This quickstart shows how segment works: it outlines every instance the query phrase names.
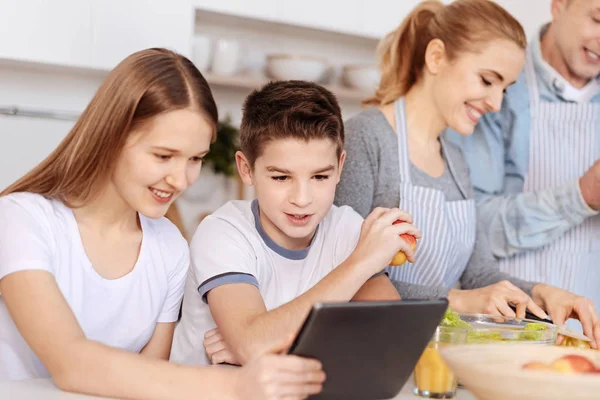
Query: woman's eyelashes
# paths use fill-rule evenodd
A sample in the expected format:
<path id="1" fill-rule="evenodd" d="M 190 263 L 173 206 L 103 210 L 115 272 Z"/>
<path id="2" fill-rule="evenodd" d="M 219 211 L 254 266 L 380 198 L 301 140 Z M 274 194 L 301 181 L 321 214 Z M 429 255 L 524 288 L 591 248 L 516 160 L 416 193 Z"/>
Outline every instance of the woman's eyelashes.
<path id="1" fill-rule="evenodd" d="M 481 80 L 483 85 L 487 87 L 491 86 L 492 84 L 492 82 L 485 78 L 486 77 L 481 76 Z"/>
<path id="2" fill-rule="evenodd" d="M 481 77 L 481 81 L 484 87 L 489 87 L 493 86 L 494 83 L 491 81 L 482 76 Z M 507 89 L 508 88 L 504 88 L 503 91 L 504 95 L 506 93 Z"/>

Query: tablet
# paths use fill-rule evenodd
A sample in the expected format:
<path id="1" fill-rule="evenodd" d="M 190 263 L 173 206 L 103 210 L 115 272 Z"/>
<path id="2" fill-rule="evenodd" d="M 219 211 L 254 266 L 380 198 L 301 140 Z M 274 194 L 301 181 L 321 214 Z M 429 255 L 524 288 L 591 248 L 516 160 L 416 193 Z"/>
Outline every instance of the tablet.
<path id="1" fill-rule="evenodd" d="M 408 300 L 388 302 L 364 302 L 326 303 L 316 304 L 311 310 L 289 351 L 290 354 L 319 359 L 327 376 L 321 394 L 310 398 L 319 399 L 389 399 L 397 395 L 410 376 L 420 356 L 432 337 L 448 306 L 447 298 L 433 300 Z"/>

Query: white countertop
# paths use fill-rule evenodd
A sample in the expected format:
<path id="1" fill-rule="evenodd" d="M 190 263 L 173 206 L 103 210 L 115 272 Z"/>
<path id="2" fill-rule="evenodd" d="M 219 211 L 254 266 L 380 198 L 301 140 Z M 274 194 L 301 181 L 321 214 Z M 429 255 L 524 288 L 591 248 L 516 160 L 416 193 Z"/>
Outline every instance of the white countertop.
<path id="1" fill-rule="evenodd" d="M 104 398 L 67 393 L 59 390 L 50 379 L 35 379 L 37 380 L 15 381 L 0 381 L 0 399 L 21 400 L 100 400 Z M 413 382 L 409 380 L 400 394 L 392 400 L 418 400 L 420 398 L 412 394 Z M 475 400 L 474 396 L 464 389 L 460 389 L 455 400 Z"/>

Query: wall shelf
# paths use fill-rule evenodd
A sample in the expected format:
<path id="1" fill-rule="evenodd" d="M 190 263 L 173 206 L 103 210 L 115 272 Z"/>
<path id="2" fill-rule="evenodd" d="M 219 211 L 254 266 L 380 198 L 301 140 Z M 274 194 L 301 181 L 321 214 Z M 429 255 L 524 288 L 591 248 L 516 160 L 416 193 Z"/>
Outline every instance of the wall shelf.
<path id="1" fill-rule="evenodd" d="M 110 70 L 94 68 L 83 66 L 72 66 L 52 64 L 26 60 L 12 60 L 0 58 L 0 67 L 27 69 L 62 74 L 73 74 L 93 77 L 97 79 L 104 79 Z M 270 81 L 272 79 L 250 76 L 239 75 L 231 76 L 221 76 L 210 73 L 202 73 L 211 87 L 211 88 L 218 87 L 233 89 L 248 92 L 255 89 L 258 89 Z M 342 101 L 360 102 L 372 94 L 363 91 L 346 87 L 339 85 L 323 84 L 323 86 L 335 94 L 338 99 Z"/>
<path id="2" fill-rule="evenodd" d="M 258 32 L 264 32 L 271 35 L 297 37 L 301 37 L 311 40 L 334 42 L 345 45 L 358 46 L 375 47 L 381 38 L 376 36 L 360 33 L 356 31 L 347 31 L 327 29 L 323 27 L 300 25 L 288 22 L 283 22 L 265 18 L 237 15 L 215 11 L 207 10 L 200 7 L 195 7 L 195 20 L 197 29 L 207 25 L 211 26 L 236 27 L 236 29 Z"/>
<path id="3" fill-rule="evenodd" d="M 203 74 L 211 87 L 219 86 L 220 87 L 249 91 L 256 89 L 258 89 L 273 79 L 248 76 L 221 76 L 209 73 Z M 344 101 L 360 102 L 371 95 L 370 93 L 355 89 L 345 87 L 338 85 L 333 85 L 323 84 L 321 85 L 331 91 L 339 100 Z"/>
<path id="4" fill-rule="evenodd" d="M 318 82 L 334 94 L 345 110 L 359 110 L 361 102 L 373 94 L 367 91 L 347 87 L 342 78 L 343 66 L 376 64 L 375 54 L 379 39 L 361 33 L 357 30 L 328 29 L 324 26 L 311 26 L 282 21 L 259 15 L 254 16 L 229 14 L 204 9 L 199 5 L 205 1 L 197 0 L 195 6 L 195 36 L 210 40 L 212 48 L 210 57 L 211 63 L 216 41 L 220 39 L 232 40 L 239 43 L 241 49 L 237 75 L 231 76 L 221 76 L 213 73 L 211 68 L 204 74 L 211 87 L 228 93 L 222 99 L 228 98 L 221 103 L 243 103 L 243 96 L 250 91 L 261 87 L 271 80 L 266 74 L 268 56 L 272 54 L 288 54 L 296 56 L 316 57 L 327 61 L 328 70 L 322 80 Z M 273 8 L 279 7 L 281 3 L 273 1 Z M 192 60 L 196 54 L 192 51 Z"/>
<path id="5" fill-rule="evenodd" d="M 53 74 L 83 76 L 93 78 L 99 78 L 103 79 L 110 72 L 108 69 L 98 68 L 82 65 L 76 65 L 56 64 L 34 60 L 18 59 L 20 60 L 3 58 L 0 57 L 0 68 L 10 68 L 34 71 L 47 72 Z"/>

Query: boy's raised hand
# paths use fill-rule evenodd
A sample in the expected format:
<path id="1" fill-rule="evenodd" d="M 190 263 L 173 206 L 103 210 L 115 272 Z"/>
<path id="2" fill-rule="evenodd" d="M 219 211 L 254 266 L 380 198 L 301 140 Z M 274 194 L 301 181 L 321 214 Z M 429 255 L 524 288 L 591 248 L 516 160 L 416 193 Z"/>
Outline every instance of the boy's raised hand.
<path id="1" fill-rule="evenodd" d="M 412 224 L 412 217 L 404 211 L 397 208 L 375 208 L 367 217 L 363 223 L 358 244 L 351 256 L 354 262 L 363 263 L 370 268 L 373 268 L 373 274 L 378 273 L 388 266 L 396 253 L 400 251 L 404 252 L 409 262 L 414 262 L 414 251 L 408 243 L 399 236 L 402 234 L 408 234 L 413 236 L 418 239 L 422 236 L 420 231 Z M 399 220 L 405 222 L 393 224 Z"/>

